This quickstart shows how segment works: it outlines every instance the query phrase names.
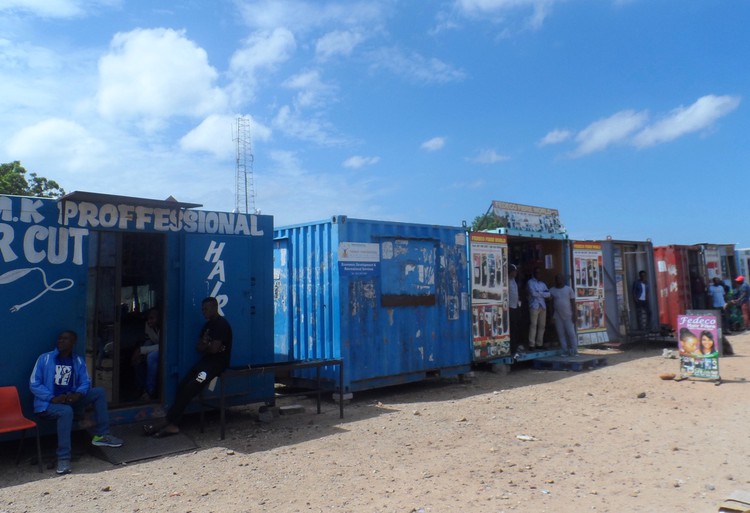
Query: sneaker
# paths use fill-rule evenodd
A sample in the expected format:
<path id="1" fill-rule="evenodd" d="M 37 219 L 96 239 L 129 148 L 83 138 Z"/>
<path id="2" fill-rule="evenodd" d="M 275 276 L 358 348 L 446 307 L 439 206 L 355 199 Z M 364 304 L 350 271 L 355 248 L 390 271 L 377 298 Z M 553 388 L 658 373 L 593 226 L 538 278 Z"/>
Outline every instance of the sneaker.
<path id="1" fill-rule="evenodd" d="M 116 437 L 110 434 L 104 435 L 95 435 L 92 439 L 92 445 L 97 446 L 111 447 L 115 448 L 120 447 L 124 444 L 123 440 Z"/>
<path id="2" fill-rule="evenodd" d="M 56 472 L 59 475 L 69 474 L 72 471 L 69 459 L 59 459 L 57 463 L 57 467 Z"/>

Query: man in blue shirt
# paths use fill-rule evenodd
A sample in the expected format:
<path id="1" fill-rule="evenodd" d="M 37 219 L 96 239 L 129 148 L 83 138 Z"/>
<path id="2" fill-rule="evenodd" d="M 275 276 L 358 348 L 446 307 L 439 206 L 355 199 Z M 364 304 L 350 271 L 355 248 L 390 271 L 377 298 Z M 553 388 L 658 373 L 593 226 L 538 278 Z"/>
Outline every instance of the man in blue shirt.
<path id="1" fill-rule="evenodd" d="M 550 293 L 545 283 L 539 279 L 540 275 L 540 269 L 535 267 L 532 277 L 527 283 L 529 304 L 530 323 L 528 339 L 530 348 L 542 348 L 545 329 L 546 327 L 546 299 L 550 298 Z"/>
<path id="2" fill-rule="evenodd" d="M 86 406 L 93 405 L 96 419 L 92 444 L 96 446 L 119 447 L 123 445 L 123 441 L 109 433 L 109 421 L 106 396 L 103 388 L 92 387 L 84 360 L 73 352 L 77 337 L 75 331 L 64 331 L 58 336 L 56 349 L 39 356 L 30 376 L 30 389 L 34 397 L 34 411 L 38 416 L 56 421 L 58 442 L 57 453 L 57 474 L 66 474 L 71 472 L 71 434 L 74 416 L 81 416 Z"/>
<path id="3" fill-rule="evenodd" d="M 635 304 L 637 324 L 639 331 L 645 331 L 650 327 L 651 317 L 651 311 L 649 305 L 649 289 L 645 271 L 641 270 L 638 274 L 639 278 L 633 284 L 631 290 L 633 300 Z"/>

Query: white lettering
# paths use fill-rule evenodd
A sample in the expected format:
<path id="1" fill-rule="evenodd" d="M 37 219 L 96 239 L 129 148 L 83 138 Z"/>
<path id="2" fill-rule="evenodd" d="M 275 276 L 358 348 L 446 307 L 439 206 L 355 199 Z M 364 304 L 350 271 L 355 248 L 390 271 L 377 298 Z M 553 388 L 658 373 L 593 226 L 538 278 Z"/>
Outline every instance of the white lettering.
<path id="1" fill-rule="evenodd" d="M 258 230 L 257 223 L 257 216 L 253 215 L 252 217 L 251 215 L 251 230 L 250 235 L 253 236 L 261 236 L 265 235 L 263 230 Z"/>
<path id="2" fill-rule="evenodd" d="M 132 220 L 134 215 L 134 207 L 127 205 L 118 205 L 118 210 L 120 219 L 118 227 L 121 229 L 128 229 L 128 222 Z"/>
<path id="3" fill-rule="evenodd" d="M 216 263 L 221 259 L 221 254 L 225 245 L 224 241 L 218 244 L 212 240 L 204 257 L 204 261 Z"/>
<path id="4" fill-rule="evenodd" d="M 4 196 L 0 197 L 0 219 L 5 222 L 9 222 L 13 220 L 12 211 L 12 202 L 11 198 Z"/>
<path id="5" fill-rule="evenodd" d="M 136 228 L 140 230 L 145 229 L 146 223 L 150 221 L 153 213 L 154 208 L 139 206 L 135 208 L 136 218 Z"/>
<path id="6" fill-rule="evenodd" d="M 10 262 L 18 258 L 15 252 L 12 250 L 10 245 L 14 238 L 15 234 L 12 226 L 5 224 L 0 224 L 0 255 L 2 255 L 4 262 Z"/>
<path id="7" fill-rule="evenodd" d="M 224 268 L 224 264 L 222 260 L 215 263 L 215 265 L 213 269 L 207 278 L 209 280 L 213 279 L 217 274 L 221 282 L 225 281 Z"/>
<path id="8" fill-rule="evenodd" d="M 118 212 L 117 207 L 111 204 L 105 204 L 100 208 L 99 213 L 99 217 L 100 223 L 103 228 L 110 228 L 115 226 L 118 222 Z"/>
<path id="9" fill-rule="evenodd" d="M 42 226 L 36 225 L 32 225 L 26 232 L 24 236 L 24 253 L 28 262 L 31 263 L 38 263 L 44 260 L 47 254 L 43 251 L 37 251 L 35 247 L 35 240 L 46 240 L 48 237 L 48 229 Z"/>
<path id="10" fill-rule="evenodd" d="M 94 204 L 87 202 L 81 202 L 78 207 L 79 211 L 78 226 L 83 227 L 89 226 L 92 227 L 96 227 L 100 224 L 97 218 L 97 208 Z"/>
<path id="11" fill-rule="evenodd" d="M 21 222 L 30 223 L 40 223 L 45 217 L 37 211 L 42 207 L 43 203 L 40 199 L 22 198 L 21 201 L 21 207 L 20 218 Z"/>

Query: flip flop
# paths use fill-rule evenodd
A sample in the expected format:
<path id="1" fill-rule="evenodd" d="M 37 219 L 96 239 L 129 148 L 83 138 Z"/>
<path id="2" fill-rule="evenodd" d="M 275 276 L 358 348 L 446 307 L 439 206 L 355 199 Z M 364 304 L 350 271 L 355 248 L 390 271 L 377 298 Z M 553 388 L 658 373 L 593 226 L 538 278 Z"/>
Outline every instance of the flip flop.
<path id="1" fill-rule="evenodd" d="M 179 434 L 179 431 L 175 432 L 169 431 L 163 429 L 156 431 L 153 435 L 154 438 L 163 438 L 176 435 Z"/>

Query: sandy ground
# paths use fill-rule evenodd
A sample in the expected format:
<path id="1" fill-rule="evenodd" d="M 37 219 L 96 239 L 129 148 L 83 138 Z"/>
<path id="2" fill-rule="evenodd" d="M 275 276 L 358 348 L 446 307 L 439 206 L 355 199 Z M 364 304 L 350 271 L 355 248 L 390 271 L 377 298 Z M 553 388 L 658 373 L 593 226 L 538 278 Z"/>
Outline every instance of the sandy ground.
<path id="1" fill-rule="evenodd" d="M 600 351 L 608 357 L 608 366 L 582 372 L 540 371 L 524 365 L 506 375 L 477 371 L 470 382 L 447 379 L 357 394 L 340 421 L 337 406 L 330 400 L 318 416 L 312 402 L 301 401 L 307 411 L 260 424 L 256 407 L 232 411 L 226 440 L 220 442 L 216 422 L 201 436 L 196 419 L 189 419 L 183 429 L 197 440 L 199 450 L 119 467 L 87 455 L 75 464 L 73 474 L 59 477 L 49 470 L 40 475 L 32 465 L 13 466 L 12 455 L 4 454 L 0 466 L 0 511 L 5 512 L 250 512 L 551 512 L 597 512 L 718 511 L 718 505 L 734 490 L 750 490 L 750 443 L 746 432 L 750 417 L 747 406 L 750 333 L 729 337 L 737 355 L 719 360 L 723 383 L 659 380 L 659 373 L 678 371 L 678 359 L 663 359 L 661 344 L 644 351 L 639 346 L 620 353 Z"/>

